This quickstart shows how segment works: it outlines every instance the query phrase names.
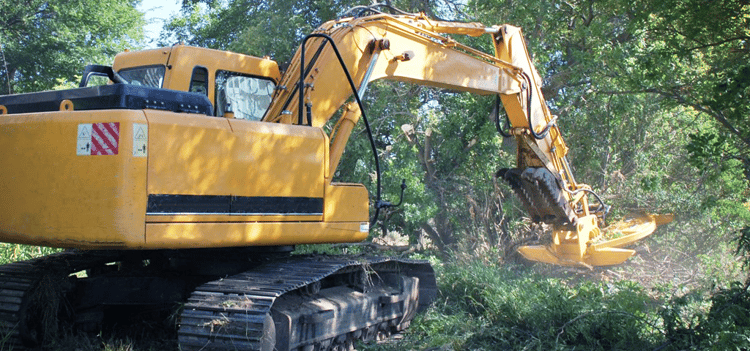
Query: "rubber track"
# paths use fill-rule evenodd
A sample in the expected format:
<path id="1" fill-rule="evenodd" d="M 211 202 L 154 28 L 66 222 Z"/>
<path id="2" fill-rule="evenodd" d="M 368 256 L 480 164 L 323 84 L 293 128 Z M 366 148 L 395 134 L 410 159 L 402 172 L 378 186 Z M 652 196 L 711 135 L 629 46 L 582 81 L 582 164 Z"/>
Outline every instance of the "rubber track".
<path id="1" fill-rule="evenodd" d="M 25 261 L 11 263 L 0 266 L 0 349 L 24 350 L 24 339 L 28 342 L 36 336 L 29 334 L 28 328 L 23 321 L 24 314 L 28 309 L 28 297 L 39 284 L 43 277 L 52 275 L 56 279 L 66 279 L 69 274 L 85 269 L 97 263 L 104 263 L 117 260 L 117 256 L 107 252 L 99 251 L 82 252 L 78 251 L 67 251 Z"/>
<path id="2" fill-rule="evenodd" d="M 5 350 L 10 349 L 22 349 L 21 329 L 22 327 L 20 324 L 24 297 L 38 281 L 35 276 L 35 266 L 29 262 L 17 262 L 0 266 L 0 333 L 2 333 L 2 340 L 0 343 L 0 348 Z"/>
<path id="3" fill-rule="evenodd" d="M 188 300 L 180 319 L 181 324 L 178 334 L 181 350 L 259 350 L 265 321 L 275 300 L 284 294 L 321 280 L 330 275 L 362 267 L 377 267 L 394 263 L 403 266 L 412 266 L 412 270 L 419 276 L 420 265 L 429 265 L 425 262 L 387 258 L 358 258 L 331 256 L 299 256 L 274 262 L 228 278 L 210 282 L 198 287 Z M 433 276 L 431 287 L 428 282 L 425 294 L 434 296 L 436 289 Z M 430 279 L 423 277 L 419 280 L 427 283 Z M 432 272 L 430 267 L 428 275 Z"/>

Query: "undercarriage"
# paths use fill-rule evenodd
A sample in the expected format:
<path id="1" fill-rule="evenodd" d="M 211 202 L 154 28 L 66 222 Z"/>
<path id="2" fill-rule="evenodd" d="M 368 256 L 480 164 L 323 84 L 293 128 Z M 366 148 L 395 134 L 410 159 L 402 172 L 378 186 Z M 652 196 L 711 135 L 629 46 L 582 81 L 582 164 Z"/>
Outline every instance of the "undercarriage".
<path id="1" fill-rule="evenodd" d="M 178 342 L 182 350 L 349 350 L 357 340 L 375 340 L 406 328 L 416 313 L 428 306 L 436 293 L 434 272 L 427 262 L 400 259 L 357 256 L 290 255 L 291 247 L 272 248 L 133 251 L 68 251 L 36 259 L 0 266 L 0 325 L 6 338 L 4 346 L 16 349 L 43 347 L 64 328 L 96 333 L 105 324 L 116 320 L 122 311 L 162 311 L 161 316 L 176 312 Z"/>

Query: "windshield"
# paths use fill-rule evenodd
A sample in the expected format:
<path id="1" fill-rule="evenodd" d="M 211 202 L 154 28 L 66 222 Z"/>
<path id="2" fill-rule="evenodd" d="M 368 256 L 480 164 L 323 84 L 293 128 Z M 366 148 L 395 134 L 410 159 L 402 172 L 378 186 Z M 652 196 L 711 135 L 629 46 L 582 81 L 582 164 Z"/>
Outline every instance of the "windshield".
<path id="1" fill-rule="evenodd" d="M 152 87 L 161 88 L 163 83 L 165 72 L 165 67 L 160 65 L 158 66 L 152 66 L 129 68 L 120 70 L 118 74 L 126 80 L 129 84 L 138 85 L 143 85 Z"/>

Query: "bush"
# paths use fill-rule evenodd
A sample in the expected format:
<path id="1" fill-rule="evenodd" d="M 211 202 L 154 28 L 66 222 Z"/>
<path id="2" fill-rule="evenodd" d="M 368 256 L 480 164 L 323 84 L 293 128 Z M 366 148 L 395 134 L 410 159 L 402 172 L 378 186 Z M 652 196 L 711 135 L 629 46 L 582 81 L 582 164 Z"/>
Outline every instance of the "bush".
<path id="1" fill-rule="evenodd" d="M 720 289 L 709 297 L 710 309 L 706 312 L 692 314 L 683 312 L 686 306 L 690 304 L 690 299 L 678 298 L 670 300 L 663 308 L 660 314 L 664 322 L 666 340 L 661 350 L 746 350 L 750 348 L 750 296 L 748 292 L 748 284 L 742 284 L 735 282 L 730 287 Z"/>
<path id="2" fill-rule="evenodd" d="M 562 279 L 544 277 L 517 266 L 490 264 L 475 262 L 448 264 L 439 269 L 440 298 L 427 314 L 418 317 L 407 332 L 407 338 L 394 349 L 424 349 L 436 347 L 458 350 L 617 350 L 652 349 L 663 341 L 663 333 L 658 324 L 654 301 L 640 285 L 627 281 L 613 282 L 584 282 L 572 284 Z M 389 348 L 382 345 L 376 349 Z"/>

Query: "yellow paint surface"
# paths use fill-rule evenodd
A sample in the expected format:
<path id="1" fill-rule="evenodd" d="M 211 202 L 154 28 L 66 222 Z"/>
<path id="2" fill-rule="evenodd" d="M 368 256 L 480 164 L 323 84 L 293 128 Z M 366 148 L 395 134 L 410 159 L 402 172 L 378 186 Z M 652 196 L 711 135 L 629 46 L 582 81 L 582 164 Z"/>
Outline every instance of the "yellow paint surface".
<path id="1" fill-rule="evenodd" d="M 0 148 L 3 152 L 0 180 L 0 241 L 64 247 L 113 247 L 143 243 L 145 239 L 146 179 L 146 158 L 132 156 L 133 123 L 146 123 L 143 111 L 112 110 L 108 111 L 85 111 L 65 112 L 65 119 L 58 112 L 10 115 L 0 118 Z M 77 156 L 77 137 L 79 124 L 119 122 L 119 150 L 117 155 Z"/>

